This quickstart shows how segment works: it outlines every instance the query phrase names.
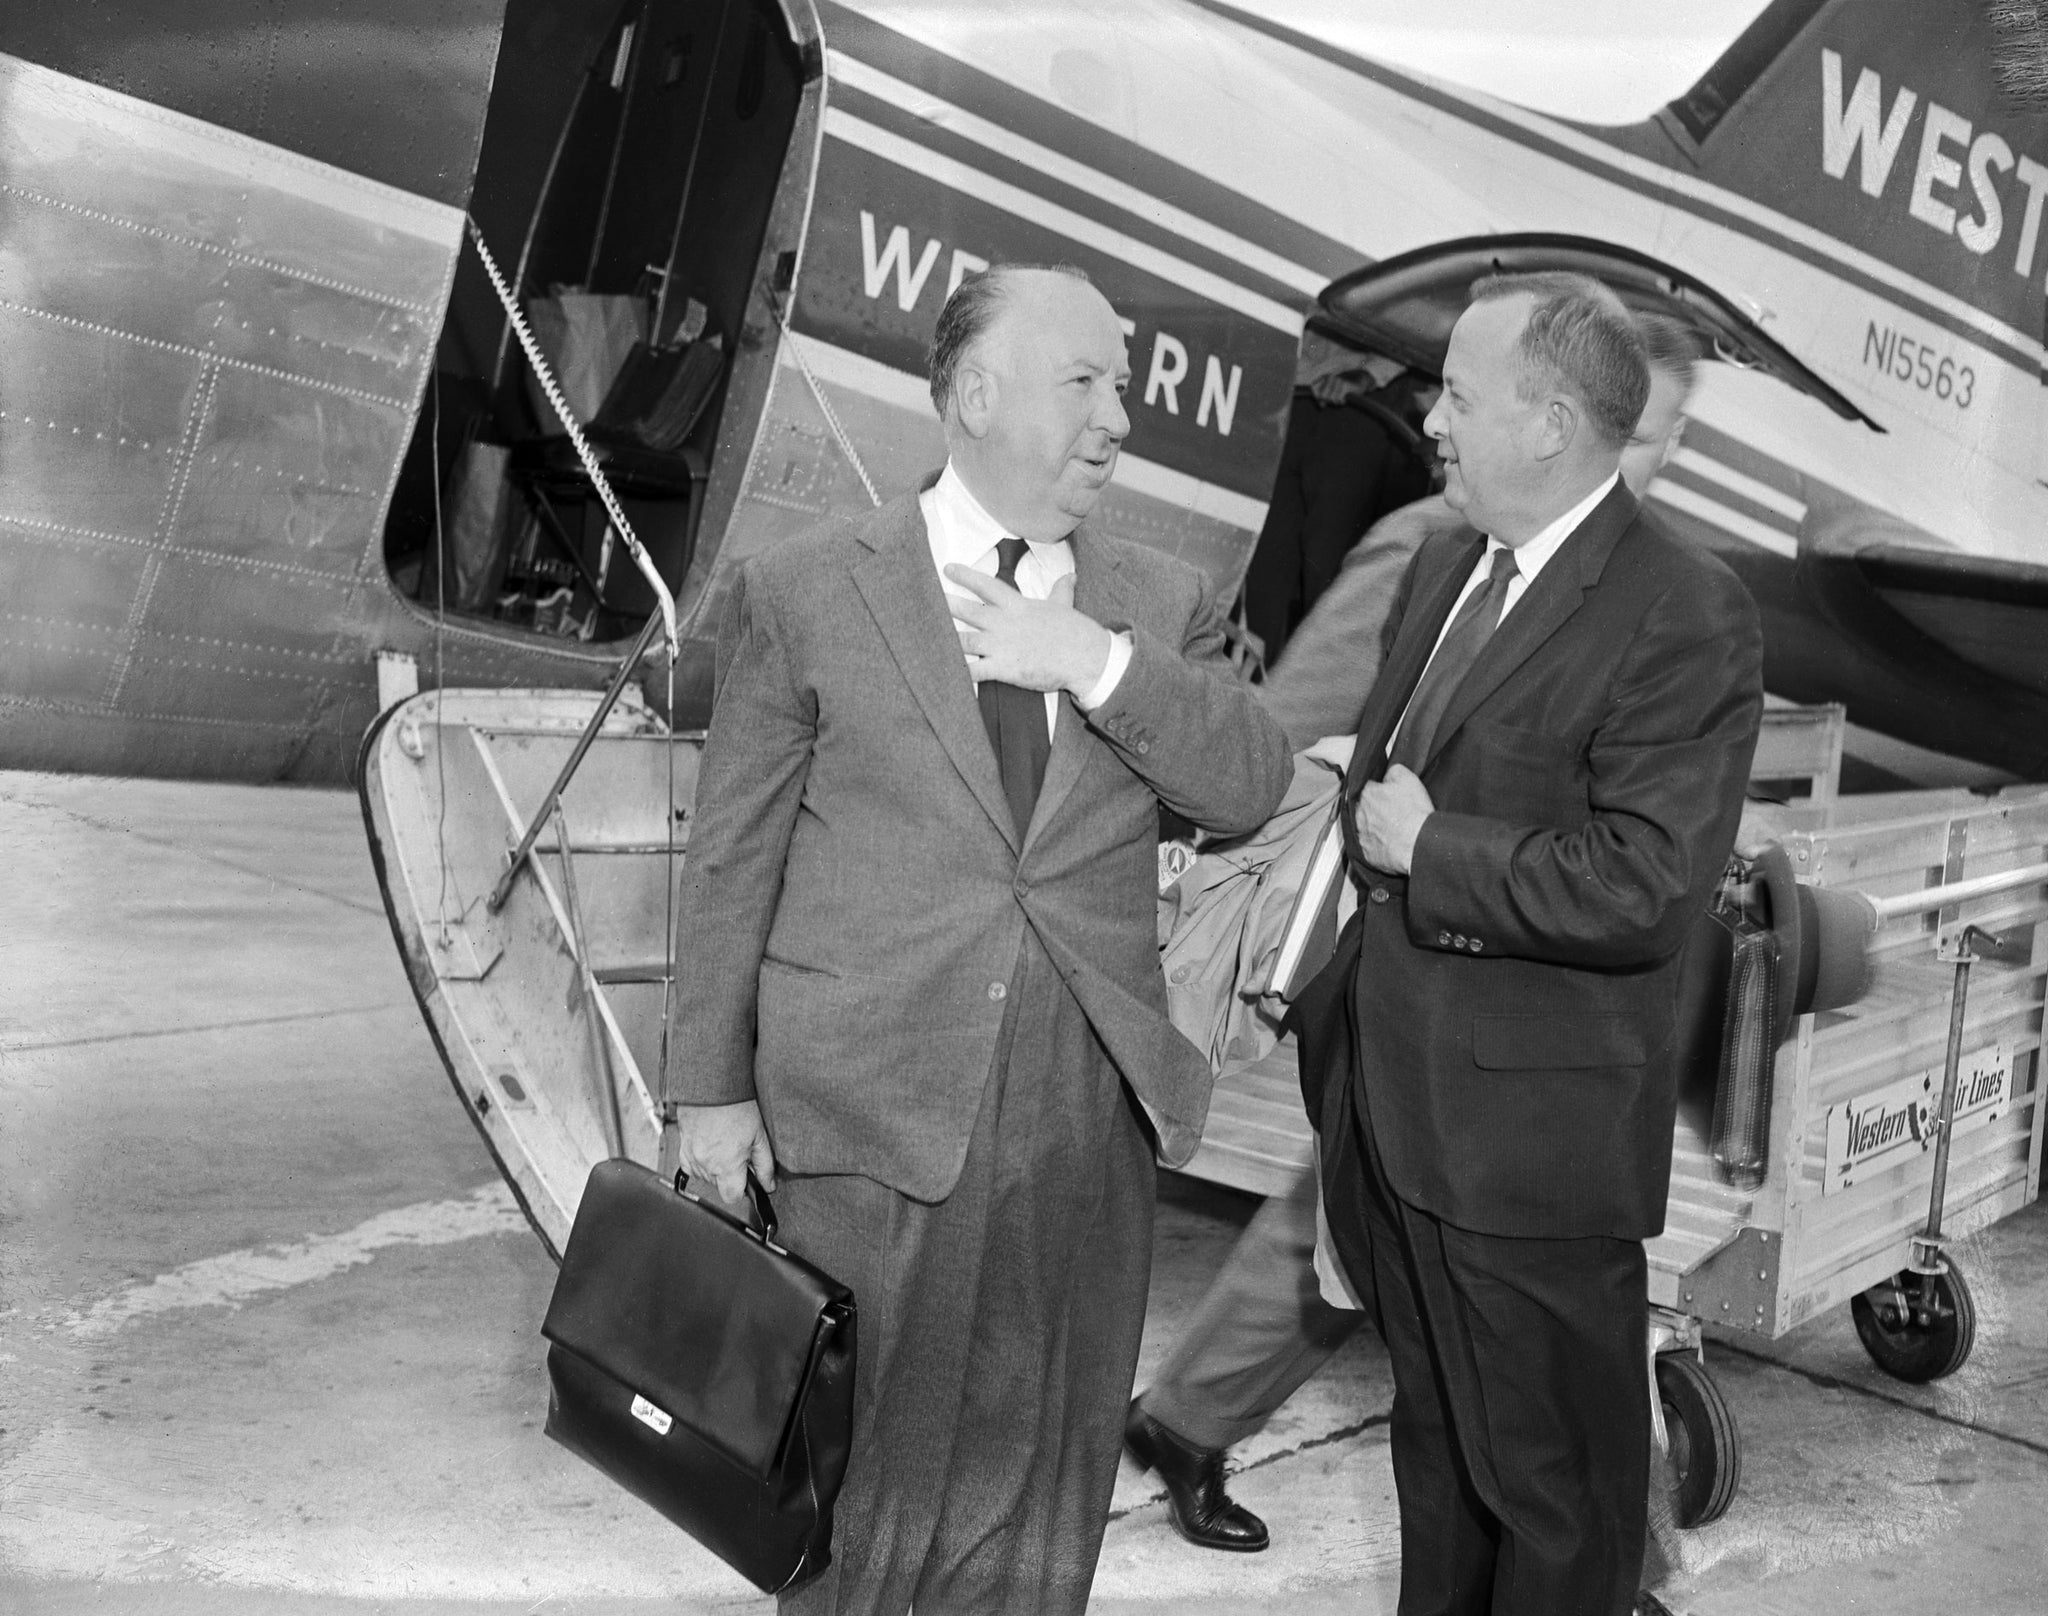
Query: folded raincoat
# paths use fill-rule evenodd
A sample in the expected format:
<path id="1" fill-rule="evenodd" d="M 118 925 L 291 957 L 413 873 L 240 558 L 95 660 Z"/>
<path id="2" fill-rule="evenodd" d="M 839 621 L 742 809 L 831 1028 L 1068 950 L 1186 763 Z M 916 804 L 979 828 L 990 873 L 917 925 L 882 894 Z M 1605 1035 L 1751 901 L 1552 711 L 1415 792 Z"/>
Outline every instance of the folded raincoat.
<path id="1" fill-rule="evenodd" d="M 1292 963 L 1297 950 L 1283 950 L 1312 868 L 1324 882 L 1336 875 L 1332 849 L 1317 853 L 1333 830 L 1333 815 L 1342 780 L 1344 743 L 1322 745 L 1296 755 L 1293 783 L 1271 820 L 1248 835 L 1202 846 L 1186 869 L 1162 891 L 1159 914 L 1162 965 L 1166 980 L 1169 1019 L 1206 1056 L 1215 1072 L 1256 1061 L 1278 1043 L 1288 995 L 1303 976 L 1295 970 L 1276 982 L 1276 967 Z"/>

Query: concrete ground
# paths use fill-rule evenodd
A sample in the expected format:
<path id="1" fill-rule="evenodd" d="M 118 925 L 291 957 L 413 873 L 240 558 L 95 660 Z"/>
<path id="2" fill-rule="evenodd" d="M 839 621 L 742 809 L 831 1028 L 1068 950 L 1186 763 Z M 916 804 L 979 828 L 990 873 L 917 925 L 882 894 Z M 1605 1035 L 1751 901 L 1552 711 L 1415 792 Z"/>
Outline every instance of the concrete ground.
<path id="1" fill-rule="evenodd" d="M 410 998 L 375 890 L 354 798 L 340 794 L 0 774 L 0 1611 L 319 1616 L 644 1616 L 773 1608 L 689 1541 L 540 1435 L 546 1392 L 538 1328 L 553 1274 L 457 1104 Z M 1654 1560 L 1659 1596 L 1681 1616 L 1835 1612 L 2017 1616 L 2048 1607 L 2048 1212 L 2038 1205 L 1977 1237 L 1964 1256 L 1983 1321 L 1976 1357 L 1951 1381 L 1921 1389 L 1886 1381 L 1865 1359 L 1843 1310 L 1778 1341 L 1709 1349 L 1743 1434 L 1743 1488 L 1725 1519 L 1699 1532 L 1660 1531 Z M 1150 1480 L 1124 1474 L 1091 1608 L 1100 1613 L 1392 1612 L 1399 1564 L 1385 1426 L 1391 1391 L 1383 1354 L 1364 1337 L 1241 1453 L 1235 1492 L 1272 1523 L 1275 1547 L 1244 1558 L 1196 1551 L 1174 1537 Z M 1144 1378 L 1252 1209 L 1244 1196 L 1173 1178 L 1164 1192 Z"/>

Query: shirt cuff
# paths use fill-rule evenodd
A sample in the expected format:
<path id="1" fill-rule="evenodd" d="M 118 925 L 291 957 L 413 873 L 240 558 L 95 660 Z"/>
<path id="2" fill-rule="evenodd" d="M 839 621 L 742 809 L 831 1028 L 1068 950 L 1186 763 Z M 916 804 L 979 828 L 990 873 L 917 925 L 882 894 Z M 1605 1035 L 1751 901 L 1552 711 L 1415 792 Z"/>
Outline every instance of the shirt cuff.
<path id="1" fill-rule="evenodd" d="M 1114 693 L 1132 658 L 1133 646 L 1129 633 L 1112 632 L 1110 649 L 1103 673 L 1088 692 L 1076 698 L 1077 706 L 1085 713 L 1094 711 L 1107 702 Z"/>

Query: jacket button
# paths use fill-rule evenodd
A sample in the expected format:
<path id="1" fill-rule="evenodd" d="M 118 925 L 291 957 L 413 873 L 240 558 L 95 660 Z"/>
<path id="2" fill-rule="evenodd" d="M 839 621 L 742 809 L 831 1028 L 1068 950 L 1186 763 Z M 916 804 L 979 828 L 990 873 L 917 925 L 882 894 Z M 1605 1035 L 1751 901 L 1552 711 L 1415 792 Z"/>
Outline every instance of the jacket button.
<path id="1" fill-rule="evenodd" d="M 1461 950 L 1467 946 L 1467 939 L 1462 935 L 1455 935 L 1452 940 L 1452 946 Z"/>
<path id="2" fill-rule="evenodd" d="M 989 983 L 987 990 L 987 997 L 992 1001 L 1000 1002 L 1006 998 L 1007 990 L 1006 984 L 1000 981 Z"/>
<path id="3" fill-rule="evenodd" d="M 1150 746 L 1150 742 L 1140 741 L 1134 748 L 1137 753 L 1142 756 L 1149 754 Z"/>
<path id="4" fill-rule="evenodd" d="M 1480 951 L 1482 946 L 1481 941 L 1476 938 L 1472 938 L 1469 945 L 1472 952 L 1476 953 Z"/>
<path id="5" fill-rule="evenodd" d="M 1383 886 L 1375 886 L 1369 890 L 1370 901 L 1380 904 L 1384 904 L 1390 900 L 1391 893 Z"/>
<path id="6" fill-rule="evenodd" d="M 1184 984 L 1190 977 L 1193 968 L 1187 965 L 1180 965 L 1171 974 L 1172 981 L 1177 984 Z"/>

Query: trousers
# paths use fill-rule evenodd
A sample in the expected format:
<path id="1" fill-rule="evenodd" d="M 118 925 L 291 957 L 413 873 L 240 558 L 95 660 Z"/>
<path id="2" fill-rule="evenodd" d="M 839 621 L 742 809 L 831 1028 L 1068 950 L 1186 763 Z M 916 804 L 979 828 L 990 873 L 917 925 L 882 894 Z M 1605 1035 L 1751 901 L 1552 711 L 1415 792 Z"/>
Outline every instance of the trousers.
<path id="1" fill-rule="evenodd" d="M 1334 1307 L 1322 1300 L 1313 1266 L 1316 1231 L 1317 1176 L 1313 1167 L 1304 1167 L 1285 1193 L 1269 1197 L 1241 1234 L 1175 1346 L 1140 1399 L 1144 1411 L 1189 1442 L 1211 1449 L 1230 1448 L 1254 1436 L 1300 1386 L 1313 1376 L 1368 1318 L 1367 1313 Z"/>
<path id="2" fill-rule="evenodd" d="M 786 1176 L 776 1197 L 783 1242 L 852 1287 L 859 1315 L 852 1453 L 835 1514 L 832 1566 L 779 1603 L 785 1616 L 1083 1616 L 1106 1524 L 1149 1285 L 1155 1170 L 1151 1140 L 1105 1051 L 1041 945 L 1028 933 L 1006 999 L 1005 1025 L 957 1185 L 943 1201 L 927 1205 L 861 1176 Z"/>
<path id="3" fill-rule="evenodd" d="M 1390 1433 L 1401 1526 L 1402 1570 L 1399 1616 L 1627 1616 L 1635 1604 L 1646 1546 L 1651 1423 L 1645 1359 L 1647 1336 L 1646 1262 L 1641 1242 L 1600 1237 L 1561 1239 L 1502 1237 L 1461 1229 L 1400 1200 L 1386 1179 L 1355 1082 L 1340 1103 L 1342 1138 L 1324 1137 L 1325 1201 L 1334 1240 L 1349 1272 L 1375 1289 L 1379 1324 L 1397 1381 Z"/>

